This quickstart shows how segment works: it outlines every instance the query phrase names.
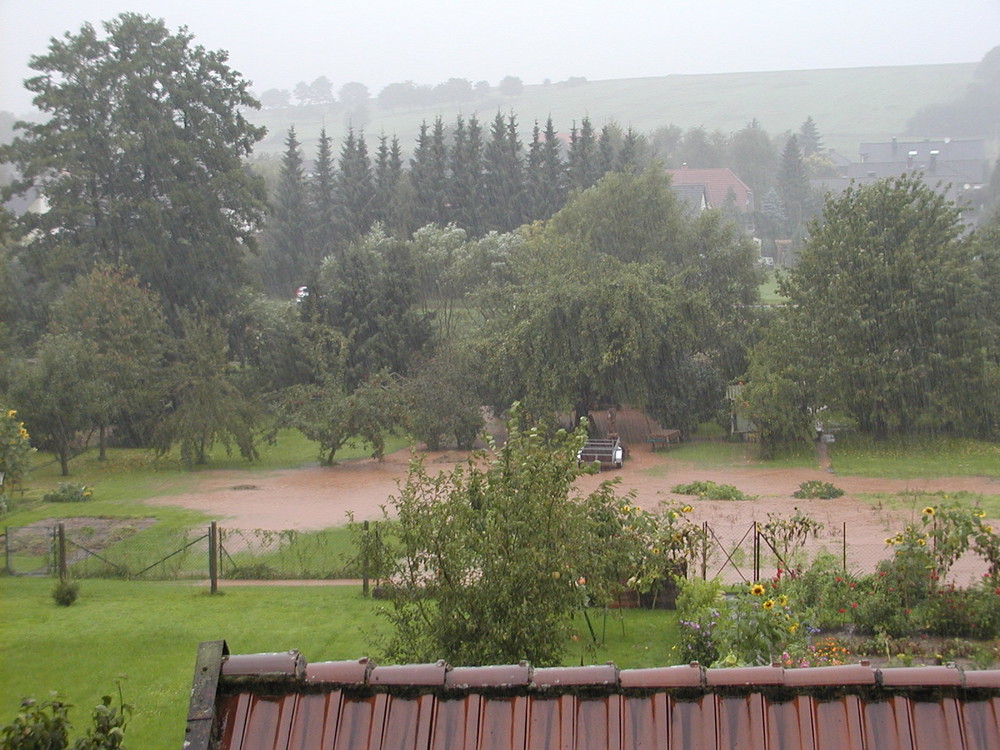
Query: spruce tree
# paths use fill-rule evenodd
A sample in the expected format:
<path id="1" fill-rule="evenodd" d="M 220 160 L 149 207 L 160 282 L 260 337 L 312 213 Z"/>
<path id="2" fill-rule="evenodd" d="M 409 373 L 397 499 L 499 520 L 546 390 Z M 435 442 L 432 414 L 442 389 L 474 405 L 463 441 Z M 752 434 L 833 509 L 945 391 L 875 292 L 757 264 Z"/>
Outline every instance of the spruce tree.
<path id="1" fill-rule="evenodd" d="M 396 228 L 392 209 L 394 196 L 403 172 L 403 162 L 401 149 L 398 139 L 394 134 L 391 140 L 383 133 L 379 138 L 379 143 L 376 155 L 374 177 L 375 190 L 374 211 L 374 219 L 392 228 Z"/>
<path id="2" fill-rule="evenodd" d="M 362 132 L 355 136 L 353 128 L 349 128 L 342 147 L 337 176 L 337 191 L 341 222 L 345 229 L 346 235 L 348 242 L 368 232 L 374 219 L 374 208 L 375 190 L 371 166 L 367 151 L 367 146 Z"/>
<path id="3" fill-rule="evenodd" d="M 288 298 L 302 282 L 309 256 L 307 235 L 310 222 L 310 208 L 300 143 L 297 139 L 295 128 L 291 126 L 286 137 L 278 184 L 272 200 L 270 221 L 267 226 L 265 250 L 262 259 L 262 276 L 265 287 L 271 294 Z"/>
<path id="4" fill-rule="evenodd" d="M 561 145 L 554 127 L 551 116 L 547 120 L 544 135 L 544 144 L 542 152 L 542 171 L 543 175 L 542 184 L 544 190 L 541 197 L 541 218 L 547 219 L 557 212 L 564 205 L 567 188 L 567 177 L 566 168 L 561 155 Z"/>
<path id="5" fill-rule="evenodd" d="M 820 153 L 823 149 L 823 142 L 817 126 L 813 119 L 810 115 L 803 123 L 800 128 L 799 135 L 799 142 L 803 156 L 807 158 Z"/>
<path id="6" fill-rule="evenodd" d="M 597 160 L 597 144 L 590 118 L 586 116 L 582 120 L 579 130 L 573 125 L 568 161 L 569 184 L 572 189 L 586 189 L 596 182 L 598 169 Z"/>
<path id="7" fill-rule="evenodd" d="M 338 234 L 338 221 L 335 166 L 332 147 L 332 139 L 328 136 L 324 126 L 320 133 L 314 170 L 309 181 L 312 206 L 312 220 L 307 275 L 311 276 L 315 274 L 322 259 L 335 252 Z"/>
<path id="8" fill-rule="evenodd" d="M 450 179 L 448 183 L 448 200 L 451 220 L 463 228 L 472 236 L 481 236 L 483 224 L 482 213 L 482 136 L 478 120 L 473 116 L 467 124 L 462 117 L 458 115 L 453 132 L 452 143 L 449 155 L 450 171 Z"/>

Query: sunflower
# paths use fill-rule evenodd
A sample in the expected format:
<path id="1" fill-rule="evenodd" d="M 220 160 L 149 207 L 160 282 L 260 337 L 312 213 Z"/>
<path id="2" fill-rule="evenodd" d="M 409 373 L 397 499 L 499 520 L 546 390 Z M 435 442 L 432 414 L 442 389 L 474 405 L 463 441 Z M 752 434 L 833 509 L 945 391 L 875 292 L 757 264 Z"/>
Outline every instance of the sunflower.
<path id="1" fill-rule="evenodd" d="M 775 602 L 771 599 L 768 599 L 762 603 L 762 607 L 766 610 L 770 610 L 774 606 Z"/>
<path id="2" fill-rule="evenodd" d="M 682 509 L 683 514 L 684 513 L 688 513 L 692 512 L 693 508 L 689 505 L 685 505 Z"/>
<path id="3" fill-rule="evenodd" d="M 764 586 L 758 583 L 753 585 L 750 589 L 750 594 L 754 596 L 762 596 L 765 592 Z"/>
<path id="4" fill-rule="evenodd" d="M 932 518 L 935 514 L 935 509 L 931 506 L 927 506 L 922 509 L 922 513 Z"/>
<path id="5" fill-rule="evenodd" d="M 788 597 L 785 595 L 781 595 L 779 598 L 779 602 L 780 606 L 784 607 L 788 605 Z"/>

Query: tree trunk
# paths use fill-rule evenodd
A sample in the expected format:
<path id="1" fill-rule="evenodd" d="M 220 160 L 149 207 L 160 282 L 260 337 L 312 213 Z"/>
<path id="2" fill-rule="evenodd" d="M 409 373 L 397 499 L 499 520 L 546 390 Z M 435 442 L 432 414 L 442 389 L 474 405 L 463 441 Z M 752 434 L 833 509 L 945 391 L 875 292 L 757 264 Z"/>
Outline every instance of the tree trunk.
<path id="1" fill-rule="evenodd" d="M 103 423 L 99 425 L 99 453 L 98 460 L 102 461 L 106 460 L 106 427 Z"/>

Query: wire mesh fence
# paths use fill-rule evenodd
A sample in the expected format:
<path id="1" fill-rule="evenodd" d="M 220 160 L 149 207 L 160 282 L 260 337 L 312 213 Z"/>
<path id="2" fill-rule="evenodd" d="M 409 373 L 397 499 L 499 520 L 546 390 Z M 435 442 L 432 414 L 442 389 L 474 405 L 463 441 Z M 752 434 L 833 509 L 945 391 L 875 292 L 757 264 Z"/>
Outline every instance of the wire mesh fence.
<path id="1" fill-rule="evenodd" d="M 213 545 L 213 527 L 168 530 L 134 519 L 67 519 L 61 526 L 41 525 L 5 528 L 2 541 L 7 575 L 54 576 L 63 568 L 69 577 L 156 580 L 238 580 L 264 583 L 291 580 L 361 579 L 373 574 L 374 565 L 366 565 L 365 551 L 382 532 L 379 524 L 314 531 L 219 528 Z M 739 584 L 772 578 L 790 570 L 802 569 L 820 554 L 832 556 L 846 573 L 862 574 L 875 572 L 878 563 L 893 556 L 893 546 L 844 524 L 827 525 L 793 548 L 783 547 L 761 531 L 763 525 L 754 522 L 744 526 L 703 524 L 705 542 L 688 566 L 688 576 L 719 579 L 726 584 Z M 968 551 L 950 569 L 949 580 L 963 587 L 988 571 L 988 562 Z"/>

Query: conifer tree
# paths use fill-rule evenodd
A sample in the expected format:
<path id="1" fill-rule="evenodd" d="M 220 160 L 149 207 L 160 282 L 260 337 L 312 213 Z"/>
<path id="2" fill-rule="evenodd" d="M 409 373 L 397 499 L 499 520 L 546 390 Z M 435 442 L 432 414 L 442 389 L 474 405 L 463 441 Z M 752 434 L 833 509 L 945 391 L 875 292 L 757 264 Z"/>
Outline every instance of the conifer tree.
<path id="1" fill-rule="evenodd" d="M 546 123 L 544 134 L 544 146 L 542 152 L 542 167 L 544 192 L 541 198 L 542 206 L 541 216 L 547 219 L 559 210 L 564 205 L 567 188 L 567 177 L 566 168 L 561 155 L 561 145 L 554 127 L 551 116 L 549 116 Z"/>
<path id="2" fill-rule="evenodd" d="M 462 117 L 458 116 L 453 133 L 452 144 L 450 152 L 450 179 L 448 185 L 448 202 L 451 207 L 450 214 L 451 220 L 466 230 L 471 236 L 480 236 L 483 230 L 482 207 L 482 169 L 483 149 L 481 129 L 475 115 L 466 123 Z"/>
<path id="3" fill-rule="evenodd" d="M 375 219 L 391 227 L 395 226 L 392 214 L 393 199 L 403 172 L 403 162 L 402 153 L 398 138 L 394 135 L 391 140 L 383 133 L 379 138 L 379 143 L 376 155 L 374 174 L 375 195 L 374 208 Z"/>
<path id="4" fill-rule="evenodd" d="M 328 136 L 325 127 L 321 129 L 314 171 L 309 180 L 313 212 L 310 242 L 310 251 L 307 266 L 307 276 L 314 275 L 322 259 L 335 252 L 338 233 L 338 221 L 335 166 L 332 147 L 332 139 Z"/>
<path id="5" fill-rule="evenodd" d="M 810 115 L 803 123 L 800 128 L 799 135 L 799 143 L 802 151 L 803 157 L 807 158 L 820 153 L 823 149 L 823 142 L 817 126 L 813 119 Z"/>
<path id="6" fill-rule="evenodd" d="M 374 206 L 375 190 L 371 165 L 363 132 L 355 136 L 353 128 L 349 128 L 342 147 L 337 176 L 337 191 L 341 213 L 341 221 L 345 229 L 348 240 L 356 238 L 366 233 L 371 226 L 374 218 Z"/>
<path id="7" fill-rule="evenodd" d="M 287 133 L 278 184 L 272 200 L 271 217 L 267 227 L 266 246 L 262 260 L 263 280 L 265 287 L 272 294 L 287 298 L 302 281 L 309 258 L 308 232 L 311 212 L 300 144 L 293 125 Z"/>
<path id="8" fill-rule="evenodd" d="M 597 144 L 594 134 L 594 129 L 589 117 L 583 117 L 578 131 L 574 122 L 570 136 L 569 153 L 569 180 L 570 188 L 577 190 L 585 190 L 597 181 Z"/>
<path id="9" fill-rule="evenodd" d="M 485 145 L 484 180 L 486 188 L 486 209 L 488 218 L 488 230 L 509 231 L 522 224 L 524 213 L 524 181 L 522 157 L 522 147 L 517 131 L 516 118 L 512 113 L 507 119 L 499 111 L 491 124 L 490 141 Z"/>

